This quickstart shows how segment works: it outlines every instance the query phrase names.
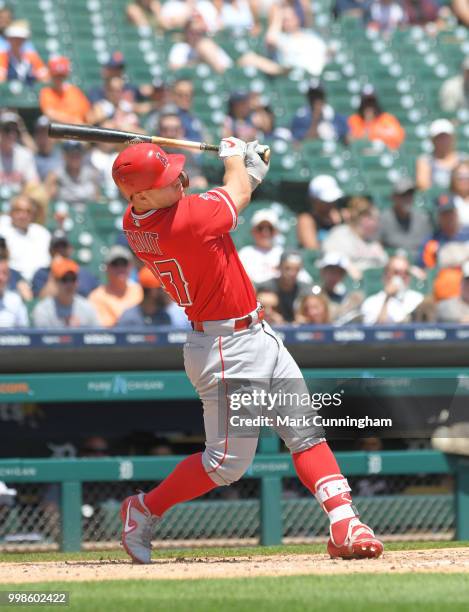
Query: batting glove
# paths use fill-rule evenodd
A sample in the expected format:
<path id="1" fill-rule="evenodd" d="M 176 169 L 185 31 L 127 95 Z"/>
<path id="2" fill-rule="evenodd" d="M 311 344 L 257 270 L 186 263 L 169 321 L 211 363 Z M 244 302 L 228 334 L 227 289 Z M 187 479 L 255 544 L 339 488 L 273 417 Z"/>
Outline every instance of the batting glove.
<path id="1" fill-rule="evenodd" d="M 269 164 L 266 164 L 260 156 L 268 147 L 264 145 L 259 145 L 258 141 L 256 140 L 251 142 L 247 143 L 247 148 L 245 160 L 245 164 L 251 185 L 251 191 L 253 191 L 261 184 L 269 169 Z"/>
<path id="2" fill-rule="evenodd" d="M 240 156 L 244 160 L 245 158 L 247 146 L 245 142 L 235 137 L 231 137 L 222 139 L 219 146 L 219 153 L 218 151 L 219 158 L 224 159 L 234 156 Z"/>

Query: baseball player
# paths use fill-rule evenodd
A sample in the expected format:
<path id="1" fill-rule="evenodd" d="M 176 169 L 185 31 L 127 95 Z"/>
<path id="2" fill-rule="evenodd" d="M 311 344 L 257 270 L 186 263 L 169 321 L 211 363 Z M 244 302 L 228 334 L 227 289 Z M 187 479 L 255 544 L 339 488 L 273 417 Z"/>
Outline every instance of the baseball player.
<path id="1" fill-rule="evenodd" d="M 129 146 L 115 159 L 112 172 L 113 178 L 122 193 L 129 201 L 123 224 L 130 247 L 158 278 L 171 297 L 184 308 L 193 328 L 184 347 L 185 370 L 203 402 L 206 439 L 205 450 L 185 458 L 166 479 L 148 493 L 139 493 L 124 500 L 121 509 L 123 546 L 135 563 L 151 563 L 151 543 L 154 527 L 167 510 L 176 504 L 196 498 L 219 486 L 226 486 L 240 479 L 253 461 L 257 445 L 257 435 L 236 435 L 228 426 L 230 399 L 227 392 L 230 381 L 235 379 L 291 382 L 294 388 L 307 388 L 297 365 L 279 338 L 263 318 L 263 308 L 257 303 L 254 289 L 240 261 L 230 233 L 237 225 L 239 213 L 249 204 L 252 192 L 264 179 L 268 168 L 259 155 L 257 142 L 247 143 L 233 137 L 221 140 L 219 154 L 225 165 L 224 184 L 199 195 L 185 195 L 188 180 L 184 170 L 185 156 L 178 154 L 168 155 L 157 145 L 142 143 Z M 330 537 L 327 550 L 332 558 L 379 557 L 384 547 L 371 529 L 360 521 L 351 499 L 350 489 L 319 427 L 300 432 L 293 427 L 277 427 L 277 431 L 291 452 L 296 471 L 301 481 L 314 495 L 330 519 Z M 311 414 L 312 407 L 293 406 L 286 409 L 296 416 Z"/>

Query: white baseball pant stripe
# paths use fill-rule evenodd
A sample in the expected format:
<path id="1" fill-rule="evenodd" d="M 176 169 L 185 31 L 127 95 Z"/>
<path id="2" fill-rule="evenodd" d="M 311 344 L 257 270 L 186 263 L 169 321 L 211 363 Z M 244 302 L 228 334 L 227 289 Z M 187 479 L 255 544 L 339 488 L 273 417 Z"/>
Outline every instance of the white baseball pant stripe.
<path id="1" fill-rule="evenodd" d="M 227 426 L 222 429 L 219 422 L 220 411 L 222 407 L 226 416 L 229 412 L 225 406 L 220 406 L 220 402 L 228 402 L 228 397 L 220 391 L 220 384 L 224 388 L 230 379 L 260 380 L 270 381 L 270 388 L 275 392 L 275 384 L 285 386 L 285 381 L 291 380 L 292 389 L 301 393 L 308 393 L 308 389 L 298 366 L 279 338 L 267 322 L 252 324 L 249 329 L 233 332 L 232 321 L 213 321 L 204 323 L 204 332 L 190 332 L 184 348 L 184 360 L 186 372 L 203 403 L 206 442 L 202 460 L 207 473 L 219 485 L 228 485 L 240 478 L 251 465 L 256 451 L 258 439 L 255 435 L 244 437 L 229 435 Z M 290 428 L 275 428 L 292 453 L 303 451 L 324 440 L 320 430 L 307 436 L 294 436 Z M 313 417 L 314 413 L 309 406 L 289 409 L 294 417 L 301 413 Z"/>

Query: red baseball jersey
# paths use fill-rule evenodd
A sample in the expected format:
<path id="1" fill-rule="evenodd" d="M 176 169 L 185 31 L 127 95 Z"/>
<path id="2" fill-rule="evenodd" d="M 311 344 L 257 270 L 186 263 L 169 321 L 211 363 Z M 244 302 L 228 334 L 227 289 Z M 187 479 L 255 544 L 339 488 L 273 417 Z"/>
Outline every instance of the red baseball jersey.
<path id="1" fill-rule="evenodd" d="M 221 188 L 214 188 L 202 194 L 185 196 L 171 207 L 149 211 L 138 216 L 129 205 L 124 215 L 123 227 L 130 247 L 160 280 L 165 289 L 178 304 L 184 307 L 189 320 L 197 321 L 220 320 L 243 317 L 255 309 L 257 304 L 254 288 L 241 263 L 229 232 L 237 226 L 237 210 L 227 192 Z"/>

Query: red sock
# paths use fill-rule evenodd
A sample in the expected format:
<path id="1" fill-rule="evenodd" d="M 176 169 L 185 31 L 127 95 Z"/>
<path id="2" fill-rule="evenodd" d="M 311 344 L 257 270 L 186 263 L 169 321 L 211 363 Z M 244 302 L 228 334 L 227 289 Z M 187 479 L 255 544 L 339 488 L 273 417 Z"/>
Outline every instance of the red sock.
<path id="1" fill-rule="evenodd" d="M 300 480 L 315 496 L 328 516 L 331 523 L 331 536 L 336 544 L 343 543 L 347 535 L 350 519 L 356 516 L 355 512 L 352 507 L 352 500 L 348 483 L 341 473 L 340 468 L 327 442 L 322 442 L 304 451 L 293 455 L 294 466 Z"/>
<path id="2" fill-rule="evenodd" d="M 204 494 L 218 486 L 208 475 L 202 463 L 202 453 L 196 453 L 188 457 L 179 463 L 173 471 L 160 484 L 145 495 L 144 502 L 151 513 L 157 516 L 161 516 L 171 507 L 179 503 L 191 500 Z"/>

